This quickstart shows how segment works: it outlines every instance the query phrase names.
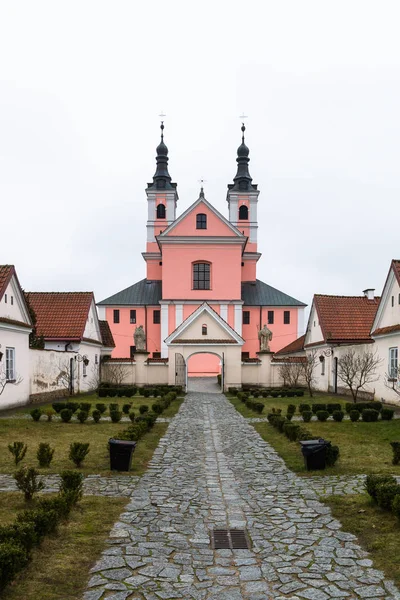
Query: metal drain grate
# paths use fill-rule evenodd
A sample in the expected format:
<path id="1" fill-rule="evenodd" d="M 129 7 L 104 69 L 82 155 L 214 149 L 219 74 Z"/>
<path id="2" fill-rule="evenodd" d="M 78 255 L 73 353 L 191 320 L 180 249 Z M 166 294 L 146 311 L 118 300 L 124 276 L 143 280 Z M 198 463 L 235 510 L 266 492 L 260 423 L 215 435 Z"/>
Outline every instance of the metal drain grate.
<path id="1" fill-rule="evenodd" d="M 249 540 L 246 531 L 241 529 L 217 529 L 212 531 L 212 545 L 213 549 L 249 549 Z"/>

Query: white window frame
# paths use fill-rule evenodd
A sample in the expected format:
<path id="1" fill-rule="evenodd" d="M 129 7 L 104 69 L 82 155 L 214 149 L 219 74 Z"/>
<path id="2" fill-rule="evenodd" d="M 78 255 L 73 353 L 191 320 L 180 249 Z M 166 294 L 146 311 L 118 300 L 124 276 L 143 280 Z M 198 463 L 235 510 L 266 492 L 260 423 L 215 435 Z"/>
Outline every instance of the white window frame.
<path id="1" fill-rule="evenodd" d="M 16 377 L 15 362 L 15 348 L 11 347 L 6 347 L 6 381 L 10 382 L 15 381 Z"/>
<path id="2" fill-rule="evenodd" d="M 398 371 L 398 347 L 391 347 L 393 348 L 389 348 L 389 355 L 388 368 L 389 378 L 392 379 L 397 379 L 399 374 Z"/>

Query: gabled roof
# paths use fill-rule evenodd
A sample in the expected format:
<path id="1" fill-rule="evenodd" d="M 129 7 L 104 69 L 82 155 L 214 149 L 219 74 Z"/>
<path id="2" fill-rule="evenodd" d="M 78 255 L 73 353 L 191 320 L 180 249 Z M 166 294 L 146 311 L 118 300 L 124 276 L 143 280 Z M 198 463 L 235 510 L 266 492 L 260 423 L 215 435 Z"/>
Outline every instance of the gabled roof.
<path id="1" fill-rule="evenodd" d="M 307 306 L 304 303 L 288 295 L 257 279 L 255 282 L 242 282 L 242 289 L 241 296 L 245 306 L 259 305 L 264 306 Z"/>
<path id="2" fill-rule="evenodd" d="M 319 323 L 325 342 L 330 343 L 351 342 L 360 343 L 371 342 L 370 331 L 379 303 L 379 298 L 369 299 L 364 296 L 342 296 L 320 295 L 316 294 L 314 297 L 314 304 L 318 315 Z"/>
<path id="3" fill-rule="evenodd" d="M 299 352 L 304 351 L 305 334 L 304 334 L 277 352 L 276 351 L 275 355 L 279 355 L 295 353 Z"/>
<path id="4" fill-rule="evenodd" d="M 12 265 L 0 265 L 0 300 L 1 300 L 4 293 L 13 274 L 15 274 L 15 267 Z"/>
<path id="5" fill-rule="evenodd" d="M 38 336 L 43 335 L 45 339 L 82 340 L 91 304 L 94 299 L 93 292 L 28 292 L 26 295 L 30 304 L 35 312 L 37 320 L 36 328 Z"/>
<path id="6" fill-rule="evenodd" d="M 131 286 L 113 295 L 98 303 L 98 305 L 128 306 L 143 305 L 157 305 L 162 298 L 162 282 L 157 280 L 155 281 L 144 279 Z"/>
<path id="7" fill-rule="evenodd" d="M 188 343 L 197 344 L 201 343 L 216 344 L 225 344 L 230 343 L 243 345 L 244 340 L 217 312 L 206 302 L 204 302 L 179 325 L 165 340 L 166 344 L 176 343 L 174 344 Z M 184 340 L 180 336 L 203 312 L 207 312 L 222 328 L 230 337 L 227 339 L 207 339 L 206 341 L 195 339 Z"/>
<path id="8" fill-rule="evenodd" d="M 201 193 L 198 199 L 190 206 L 157 237 L 159 242 L 163 240 L 163 238 L 168 237 L 175 227 L 184 220 L 187 216 L 189 214 L 196 209 L 199 204 L 203 204 L 213 213 L 231 230 L 233 235 L 245 241 L 248 239 L 243 235 L 237 227 L 236 227 L 227 219 L 214 207 L 209 203 Z"/>
<path id="9" fill-rule="evenodd" d="M 108 348 L 115 347 L 115 343 L 114 340 L 108 321 L 104 320 L 99 320 L 100 332 L 103 345 L 104 346 Z"/>
<path id="10" fill-rule="evenodd" d="M 396 332 L 400 330 L 400 324 L 394 322 L 392 325 L 384 327 L 379 327 L 382 320 L 382 317 L 389 302 L 392 286 L 396 279 L 400 286 L 400 260 L 396 259 L 392 259 L 388 274 L 384 286 L 381 297 L 379 306 L 371 327 L 372 331 L 371 335 L 383 335 Z"/>

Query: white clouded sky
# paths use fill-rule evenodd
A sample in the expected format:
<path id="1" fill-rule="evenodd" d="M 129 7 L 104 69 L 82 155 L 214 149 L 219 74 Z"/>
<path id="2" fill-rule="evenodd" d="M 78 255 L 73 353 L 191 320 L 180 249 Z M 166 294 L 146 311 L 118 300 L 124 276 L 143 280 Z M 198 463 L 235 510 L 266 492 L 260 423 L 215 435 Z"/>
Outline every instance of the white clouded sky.
<path id="1" fill-rule="evenodd" d="M 400 6 L 397 1 L 220 1 L 195 3 L 179 1 L 32 1 L 4 0 L 0 7 L 0 263 L 15 263 L 22 286 L 31 291 L 94 290 L 98 301 L 145 277 L 145 264 L 140 253 L 145 249 L 146 197 L 144 189 L 155 171 L 155 149 L 159 140 L 159 112 L 166 112 L 165 140 L 169 148 L 170 174 L 178 184 L 178 215 L 198 198 L 199 178 L 205 178 L 206 198 L 227 216 L 226 187 L 236 173 L 236 149 L 240 142 L 240 114 L 245 110 L 251 174 L 261 191 L 259 202 L 259 243 L 262 254 L 257 277 L 287 293 L 309 303 L 313 293 L 358 294 L 366 287 L 375 287 L 380 294 L 391 258 L 400 258 L 400 40 L 398 29 Z"/>

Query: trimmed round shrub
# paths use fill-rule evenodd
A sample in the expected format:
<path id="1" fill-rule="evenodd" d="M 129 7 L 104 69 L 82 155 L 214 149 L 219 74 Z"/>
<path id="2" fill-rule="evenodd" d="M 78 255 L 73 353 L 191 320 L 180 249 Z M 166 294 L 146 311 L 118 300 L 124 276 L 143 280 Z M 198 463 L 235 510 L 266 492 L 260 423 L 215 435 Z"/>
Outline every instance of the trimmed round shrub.
<path id="1" fill-rule="evenodd" d="M 67 408 L 66 403 L 62 402 L 54 402 L 53 404 L 52 402 L 52 407 L 55 411 L 56 413 L 60 413 L 62 409 Z"/>
<path id="2" fill-rule="evenodd" d="M 260 392 L 258 390 L 254 390 L 253 389 L 252 394 L 254 398 L 258 398 L 260 396 Z"/>
<path id="3" fill-rule="evenodd" d="M 63 422 L 66 423 L 70 422 L 72 417 L 73 413 L 70 409 L 66 408 L 65 408 L 60 411 L 60 416 Z"/>
<path id="4" fill-rule="evenodd" d="M 287 412 L 290 413 L 295 414 L 296 410 L 296 405 L 292 404 L 289 404 L 287 408 Z"/>
<path id="5" fill-rule="evenodd" d="M 344 412 L 341 410 L 334 410 L 332 414 L 334 421 L 339 422 L 343 421 L 344 416 Z"/>
<path id="6" fill-rule="evenodd" d="M 317 419 L 322 422 L 325 422 L 329 417 L 330 416 L 328 411 L 326 410 L 318 410 L 316 413 Z"/>
<path id="7" fill-rule="evenodd" d="M 77 414 L 77 418 L 79 421 L 79 422 L 83 424 L 88 418 L 88 412 L 87 412 L 84 410 L 79 410 Z"/>
<path id="8" fill-rule="evenodd" d="M 139 409 L 140 414 L 144 414 L 144 413 L 148 412 L 149 408 L 147 405 L 141 405 L 140 404 Z"/>
<path id="9" fill-rule="evenodd" d="M 393 451 L 393 456 L 392 463 L 393 465 L 397 465 L 400 464 L 400 443 L 399 441 L 395 441 L 390 443 L 391 446 Z"/>
<path id="10" fill-rule="evenodd" d="M 122 417 L 122 412 L 118 410 L 111 410 L 110 413 L 111 420 L 113 423 L 117 423 L 121 421 Z"/>
<path id="11" fill-rule="evenodd" d="M 311 405 L 306 403 L 301 403 L 299 406 L 299 412 L 302 413 L 304 411 L 311 411 Z"/>
<path id="12" fill-rule="evenodd" d="M 100 421 L 101 417 L 101 413 L 98 409 L 94 409 L 92 412 L 92 416 L 95 423 L 98 423 Z"/>
<path id="13" fill-rule="evenodd" d="M 37 408 L 35 408 L 30 411 L 30 414 L 32 418 L 35 422 L 38 422 L 40 420 L 42 413 L 41 409 Z"/>
<path id="14" fill-rule="evenodd" d="M 70 401 L 66 403 L 66 408 L 72 411 L 72 413 L 74 413 L 80 408 L 80 404 L 76 402 L 75 402 Z M 89 407 L 90 409 L 90 406 Z"/>
<path id="15" fill-rule="evenodd" d="M 81 499 L 83 494 L 83 484 L 84 478 L 83 474 L 75 471 L 69 470 L 65 470 L 60 473 L 61 481 L 60 492 L 70 496 L 72 493 L 73 499 L 74 504 Z"/>
<path id="16" fill-rule="evenodd" d="M 109 406 L 110 415 L 112 410 L 113 411 L 119 410 L 119 404 L 117 403 L 110 403 Z"/>
<path id="17" fill-rule="evenodd" d="M 327 409 L 330 414 L 333 414 L 334 411 L 341 411 L 342 409 L 341 404 L 339 403 L 328 403 L 327 405 Z"/>
<path id="18" fill-rule="evenodd" d="M 44 412 L 45 416 L 46 415 L 48 423 L 49 422 L 51 422 L 54 415 L 55 415 L 55 411 L 52 409 L 46 409 Z"/>
<path id="19" fill-rule="evenodd" d="M 129 414 L 129 418 L 133 424 L 134 420 L 135 422 L 135 413 L 134 411 L 130 411 Z"/>
<path id="20" fill-rule="evenodd" d="M 55 450 L 51 448 L 49 444 L 43 442 L 39 444 L 37 452 L 37 458 L 40 467 L 44 468 L 48 468 L 52 460 Z"/>
<path id="21" fill-rule="evenodd" d="M 336 445 L 331 445 L 326 448 L 325 458 L 327 467 L 328 466 L 334 466 L 339 456 L 339 447 Z"/>
<path id="22" fill-rule="evenodd" d="M 380 412 L 382 421 L 383 420 L 387 420 L 388 421 L 393 419 L 394 414 L 394 410 L 392 409 L 386 408 L 382 408 L 381 413 Z"/>
<path id="23" fill-rule="evenodd" d="M 156 414 L 158 415 L 162 413 L 164 409 L 162 404 L 163 403 L 157 402 L 152 405 L 152 411 Z"/>
<path id="24" fill-rule="evenodd" d="M 91 403 L 90 403 L 83 402 L 79 404 L 79 406 L 80 410 L 85 412 L 89 413 L 91 409 Z"/>
<path id="25" fill-rule="evenodd" d="M 326 404 L 321 404 L 316 402 L 316 403 L 311 405 L 311 409 L 315 415 L 320 410 L 326 410 Z M 329 413 L 328 414 L 329 416 Z"/>
<path id="26" fill-rule="evenodd" d="M 129 414 L 131 406 L 132 403 L 125 403 L 122 408 L 122 412 L 127 415 Z"/>
<path id="27" fill-rule="evenodd" d="M 367 422 L 376 422 L 378 419 L 379 415 L 379 411 L 374 409 L 368 409 L 368 408 L 362 410 L 362 421 Z"/>
<path id="28" fill-rule="evenodd" d="M 376 493 L 376 499 L 378 506 L 384 510 L 391 511 L 393 501 L 396 495 L 400 495 L 400 486 L 397 482 L 395 483 L 382 483 L 377 486 Z"/>
<path id="29" fill-rule="evenodd" d="M 150 390 L 148 388 L 144 388 L 142 392 L 142 396 L 146 398 L 148 398 L 150 395 Z"/>
<path id="30" fill-rule="evenodd" d="M 352 409 L 349 413 L 350 418 L 352 422 L 357 422 L 360 418 L 360 412 L 357 410 Z"/>
<path id="31" fill-rule="evenodd" d="M 0 542 L 0 591 L 15 579 L 16 574 L 26 566 L 29 560 L 27 551 L 20 544 L 11 541 L 7 542 Z"/>
<path id="32" fill-rule="evenodd" d="M 97 410 L 102 414 L 107 411 L 107 407 L 105 403 L 98 403 L 95 405 Z"/>
<path id="33" fill-rule="evenodd" d="M 399 520 L 400 520 L 400 495 L 396 495 L 393 500 L 392 505 L 392 511 Z"/>
<path id="34" fill-rule="evenodd" d="M 397 484 L 396 480 L 393 476 L 389 475 L 382 475 L 368 474 L 365 480 L 364 486 L 367 492 L 373 500 L 377 501 L 377 489 L 378 485 L 385 484 Z"/>
<path id="35" fill-rule="evenodd" d="M 313 414 L 311 410 L 303 410 L 301 414 L 304 422 L 310 422 Z"/>
<path id="36" fill-rule="evenodd" d="M 293 413 L 287 412 L 286 415 L 286 419 L 289 421 L 291 421 L 293 417 Z"/>
<path id="37" fill-rule="evenodd" d="M 298 438 L 298 434 L 301 428 L 300 425 L 293 423 L 289 422 L 285 422 L 283 426 L 283 432 L 290 441 L 296 441 Z"/>

